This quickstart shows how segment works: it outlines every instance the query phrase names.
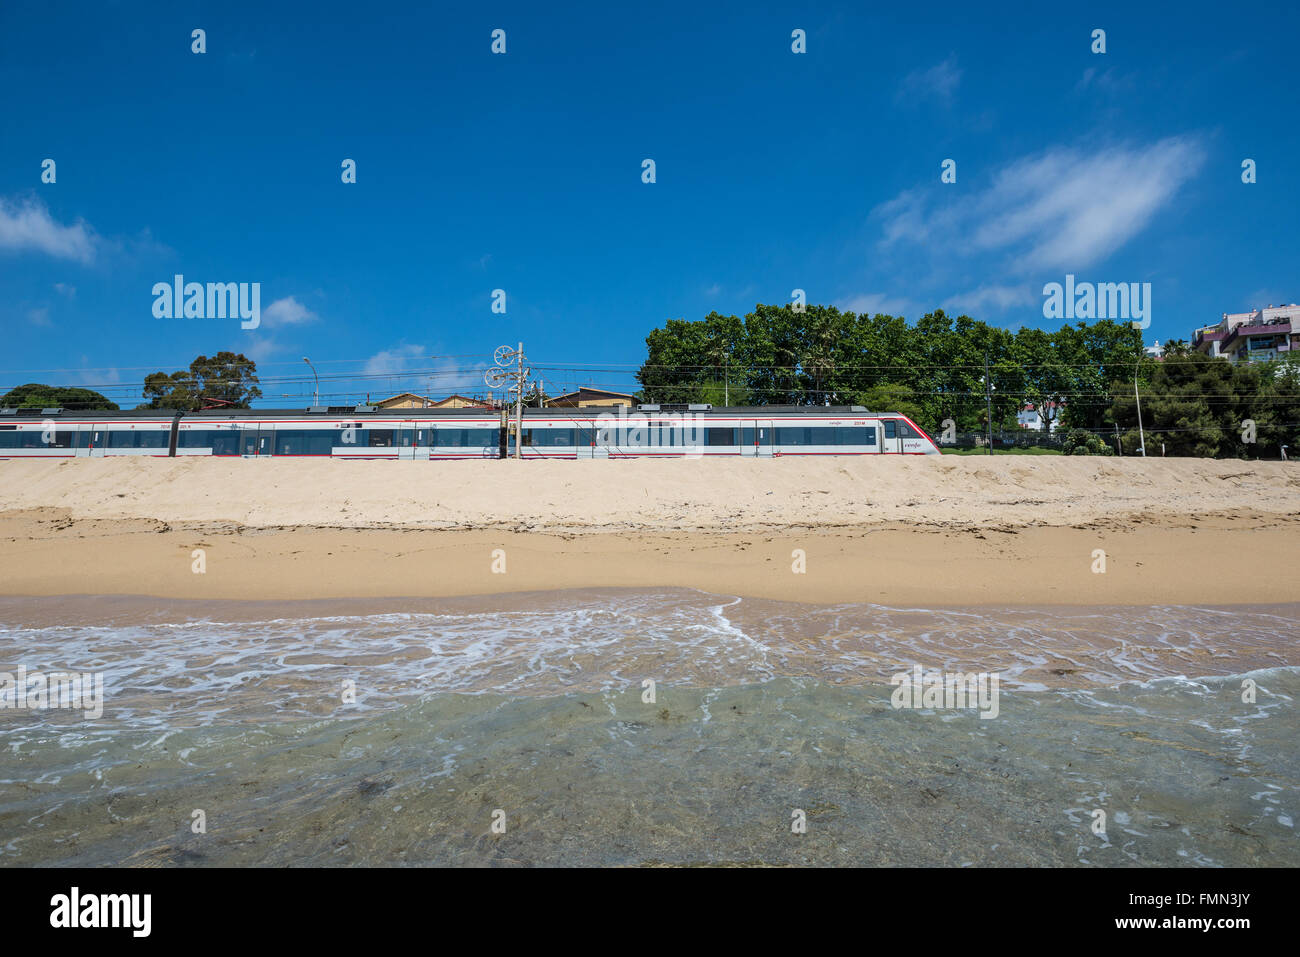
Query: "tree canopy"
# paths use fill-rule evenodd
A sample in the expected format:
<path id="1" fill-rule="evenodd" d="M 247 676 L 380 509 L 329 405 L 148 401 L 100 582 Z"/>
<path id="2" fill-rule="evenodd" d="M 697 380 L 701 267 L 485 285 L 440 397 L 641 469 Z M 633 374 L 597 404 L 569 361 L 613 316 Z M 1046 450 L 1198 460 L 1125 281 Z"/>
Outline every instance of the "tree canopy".
<path id="1" fill-rule="evenodd" d="M 1053 333 L 1026 326 L 1014 333 L 964 316 L 952 317 L 937 309 L 910 325 L 902 316 L 858 314 L 831 306 L 809 305 L 800 313 L 791 305 L 759 305 L 743 318 L 713 312 L 698 322 L 672 318 L 646 336 L 648 355 L 637 376 L 643 401 L 721 403 L 721 395 L 729 395 L 731 404 L 862 405 L 877 411 L 903 411 L 928 430 L 937 430 L 944 419 L 952 418 L 960 432 L 986 428 L 984 365 L 989 362 L 994 428 L 1016 428 L 1016 413 L 1029 401 L 1049 420 L 1063 413 L 1061 424 L 1099 430 L 1111 420 L 1111 384 L 1132 376 L 1141 348 L 1140 332 L 1109 320 L 1065 326 Z"/>
<path id="2" fill-rule="evenodd" d="M 117 410 L 119 406 L 98 392 L 84 388 L 55 386 L 36 383 L 27 383 L 14 388 L 0 397 L 0 407 L 17 408 L 63 408 L 71 410 Z"/>
<path id="3" fill-rule="evenodd" d="M 147 401 L 140 408 L 161 408 L 191 411 L 210 405 L 239 408 L 248 408 L 253 400 L 261 397 L 255 363 L 242 354 L 222 351 L 210 358 L 200 354 L 187 369 L 169 374 L 161 371 L 148 375 L 144 381 L 143 394 Z"/>

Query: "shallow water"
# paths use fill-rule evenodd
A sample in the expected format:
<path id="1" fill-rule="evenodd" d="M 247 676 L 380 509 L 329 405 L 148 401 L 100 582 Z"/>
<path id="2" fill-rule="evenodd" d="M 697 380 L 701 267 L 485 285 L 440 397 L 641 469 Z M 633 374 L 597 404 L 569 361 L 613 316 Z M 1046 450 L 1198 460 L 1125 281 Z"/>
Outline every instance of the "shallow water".
<path id="1" fill-rule="evenodd" d="M 869 605 L 819 607 L 670 591 L 609 590 L 475 599 L 395 602 L 148 604 L 97 599 L 2 599 L 0 669 L 101 671 L 107 688 L 102 718 L 65 710 L 0 710 L 0 864 L 900 864 L 1283 865 L 1296 861 L 1300 747 L 1295 706 L 1300 690 L 1300 608 L 887 609 Z M 916 665 L 947 671 L 997 672 L 1001 679 L 997 718 L 982 720 L 975 710 L 894 709 L 889 678 Z M 191 829 L 195 809 L 206 814 L 206 834 Z M 644 700 L 644 679 L 656 681 L 654 703 Z M 1106 812 L 1104 834 L 1092 832 L 1097 810 Z M 355 703 L 342 701 L 345 682 L 355 682 Z M 1247 678 L 1256 685 L 1254 703 L 1242 701 Z M 791 831 L 802 811 L 807 833 Z M 506 833 L 490 830 L 497 811 Z"/>

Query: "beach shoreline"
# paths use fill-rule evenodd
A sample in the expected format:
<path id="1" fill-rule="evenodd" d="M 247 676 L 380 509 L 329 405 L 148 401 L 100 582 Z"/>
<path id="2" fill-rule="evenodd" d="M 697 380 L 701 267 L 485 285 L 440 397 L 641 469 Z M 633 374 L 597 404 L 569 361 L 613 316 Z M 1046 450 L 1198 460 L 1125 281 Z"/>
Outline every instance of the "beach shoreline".
<path id="1" fill-rule="evenodd" d="M 1256 604 L 1294 600 L 1287 576 L 1259 574 L 1260 568 L 1284 568 L 1296 558 L 1300 517 L 1225 515 L 1178 521 L 1141 516 L 1077 527 L 963 528 L 890 524 L 817 530 L 789 526 L 749 532 L 608 532 L 564 533 L 491 529 L 460 531 L 312 527 L 254 528 L 228 523 L 174 523 L 140 519 L 72 519 L 59 509 L 0 514 L 0 595 L 147 595 L 161 598 L 262 600 L 448 597 L 607 587 L 684 587 L 720 594 L 822 604 L 849 601 L 912 607 L 963 607 L 1000 604 Z"/>

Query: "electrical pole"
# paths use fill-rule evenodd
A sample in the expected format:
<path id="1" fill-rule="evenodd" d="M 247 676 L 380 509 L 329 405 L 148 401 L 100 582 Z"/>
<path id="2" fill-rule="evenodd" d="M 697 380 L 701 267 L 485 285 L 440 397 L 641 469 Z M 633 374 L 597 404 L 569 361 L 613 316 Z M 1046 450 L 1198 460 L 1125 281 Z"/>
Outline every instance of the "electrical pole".
<path id="1" fill-rule="evenodd" d="M 523 397 L 526 374 L 523 367 L 523 355 L 522 342 L 519 342 L 517 353 L 517 378 L 516 421 L 516 435 L 515 458 L 521 460 L 522 444 L 522 419 Z"/>
<path id="2" fill-rule="evenodd" d="M 516 350 L 512 350 L 507 346 L 501 346 L 493 353 L 497 368 L 489 369 L 485 374 L 485 383 L 489 389 L 500 389 L 506 382 L 511 382 L 507 391 L 515 393 L 515 410 L 516 426 L 515 459 L 522 459 L 522 410 L 527 378 L 531 370 L 525 367 L 522 341 Z M 509 367 L 512 363 L 516 366 L 512 371 Z"/>

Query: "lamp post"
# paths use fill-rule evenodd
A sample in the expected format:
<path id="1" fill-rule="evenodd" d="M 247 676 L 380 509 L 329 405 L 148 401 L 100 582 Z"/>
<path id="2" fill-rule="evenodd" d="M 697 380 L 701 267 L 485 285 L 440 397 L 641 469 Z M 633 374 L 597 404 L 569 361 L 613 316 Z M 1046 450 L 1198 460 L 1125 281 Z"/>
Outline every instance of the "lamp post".
<path id="1" fill-rule="evenodd" d="M 1142 456 L 1145 457 L 1145 443 L 1140 404 L 1140 396 L 1138 388 L 1138 373 L 1137 364 L 1135 364 L 1135 375 L 1134 380 L 1135 394 L 1135 398 L 1140 437 L 1139 450 Z"/>
<path id="2" fill-rule="evenodd" d="M 319 406 L 319 381 L 314 367 L 311 363 L 308 357 L 303 356 L 303 361 L 311 368 L 315 380 L 314 399 L 314 405 Z"/>

